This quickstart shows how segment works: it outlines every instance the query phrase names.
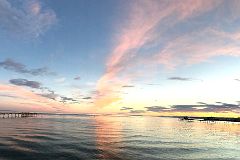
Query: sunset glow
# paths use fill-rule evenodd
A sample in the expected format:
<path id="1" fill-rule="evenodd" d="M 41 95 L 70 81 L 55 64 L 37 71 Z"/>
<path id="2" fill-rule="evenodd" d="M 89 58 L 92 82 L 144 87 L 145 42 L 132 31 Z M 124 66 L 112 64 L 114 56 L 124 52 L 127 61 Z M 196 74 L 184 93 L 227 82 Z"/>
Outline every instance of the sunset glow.
<path id="1" fill-rule="evenodd" d="M 21 111 L 32 112 L 108 114 L 124 114 L 163 116 L 206 116 L 239 117 L 240 109 L 240 0 L 172 0 L 168 1 L 154 0 L 106 0 L 102 3 L 94 0 L 78 1 L 71 3 L 67 1 L 29 0 L 18 1 L 0 0 L 0 111 Z M 97 138 L 101 139 L 101 130 L 97 130 Z M 99 119 L 96 123 L 105 124 Z"/>

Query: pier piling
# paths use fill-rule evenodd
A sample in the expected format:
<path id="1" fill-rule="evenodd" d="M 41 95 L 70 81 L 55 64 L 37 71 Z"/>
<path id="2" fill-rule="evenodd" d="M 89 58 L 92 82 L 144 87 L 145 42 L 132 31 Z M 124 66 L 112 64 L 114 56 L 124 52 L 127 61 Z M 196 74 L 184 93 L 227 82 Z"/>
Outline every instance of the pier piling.
<path id="1" fill-rule="evenodd" d="M 10 113 L 9 111 L 9 113 L 3 112 L 5 113 L 0 113 L 0 118 L 24 118 L 31 117 L 35 117 L 39 114 L 38 113 L 28 112 L 14 112 Z"/>

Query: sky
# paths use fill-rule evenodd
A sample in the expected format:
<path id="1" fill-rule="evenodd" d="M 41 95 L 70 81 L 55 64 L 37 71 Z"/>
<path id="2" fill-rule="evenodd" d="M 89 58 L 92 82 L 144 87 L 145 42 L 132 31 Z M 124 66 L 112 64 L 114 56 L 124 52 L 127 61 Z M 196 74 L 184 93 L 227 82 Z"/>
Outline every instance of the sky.
<path id="1" fill-rule="evenodd" d="M 158 115 L 229 116 L 238 117 L 240 112 L 240 1 L 236 0 L 166 0 L 106 0 L 102 1 L 94 0 L 36 0 L 0 0 L 0 111 L 23 111 L 61 113 L 93 113 L 116 114 Z"/>

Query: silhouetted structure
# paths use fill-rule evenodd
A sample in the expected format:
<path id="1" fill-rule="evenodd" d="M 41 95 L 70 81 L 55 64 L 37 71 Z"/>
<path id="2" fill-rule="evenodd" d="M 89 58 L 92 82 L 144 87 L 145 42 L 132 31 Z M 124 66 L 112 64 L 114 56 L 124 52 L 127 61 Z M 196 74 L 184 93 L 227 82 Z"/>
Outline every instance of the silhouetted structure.
<path id="1" fill-rule="evenodd" d="M 191 117 L 186 116 L 182 117 L 178 117 L 182 120 L 185 120 L 190 121 L 194 120 L 207 121 L 212 122 L 219 121 L 234 122 L 240 122 L 240 117 L 238 118 L 234 118 L 220 117 Z"/>
<path id="2" fill-rule="evenodd" d="M 4 112 L 6 113 L 0 113 L 0 118 L 18 118 L 31 117 L 35 117 L 39 114 L 38 113 L 24 112 L 18 112 L 8 113 Z"/>
<path id="3" fill-rule="evenodd" d="M 223 121 L 236 122 L 240 122 L 240 118 L 232 118 L 218 117 L 205 117 L 205 119 L 204 117 L 202 121 Z"/>
<path id="4" fill-rule="evenodd" d="M 191 118 L 187 116 L 185 116 L 180 119 L 182 120 L 187 120 L 190 121 L 195 119 L 193 118 Z"/>

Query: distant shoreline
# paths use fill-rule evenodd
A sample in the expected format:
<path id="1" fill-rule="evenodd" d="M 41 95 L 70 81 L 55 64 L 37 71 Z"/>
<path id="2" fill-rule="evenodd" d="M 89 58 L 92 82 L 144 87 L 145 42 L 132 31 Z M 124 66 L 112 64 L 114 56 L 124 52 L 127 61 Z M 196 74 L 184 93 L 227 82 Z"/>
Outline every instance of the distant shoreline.
<path id="1" fill-rule="evenodd" d="M 180 118 L 182 120 L 192 121 L 192 120 L 207 121 L 213 122 L 218 121 L 233 122 L 240 122 L 240 116 L 239 118 L 223 117 L 195 117 L 183 116 L 181 116 L 177 118 Z"/>

